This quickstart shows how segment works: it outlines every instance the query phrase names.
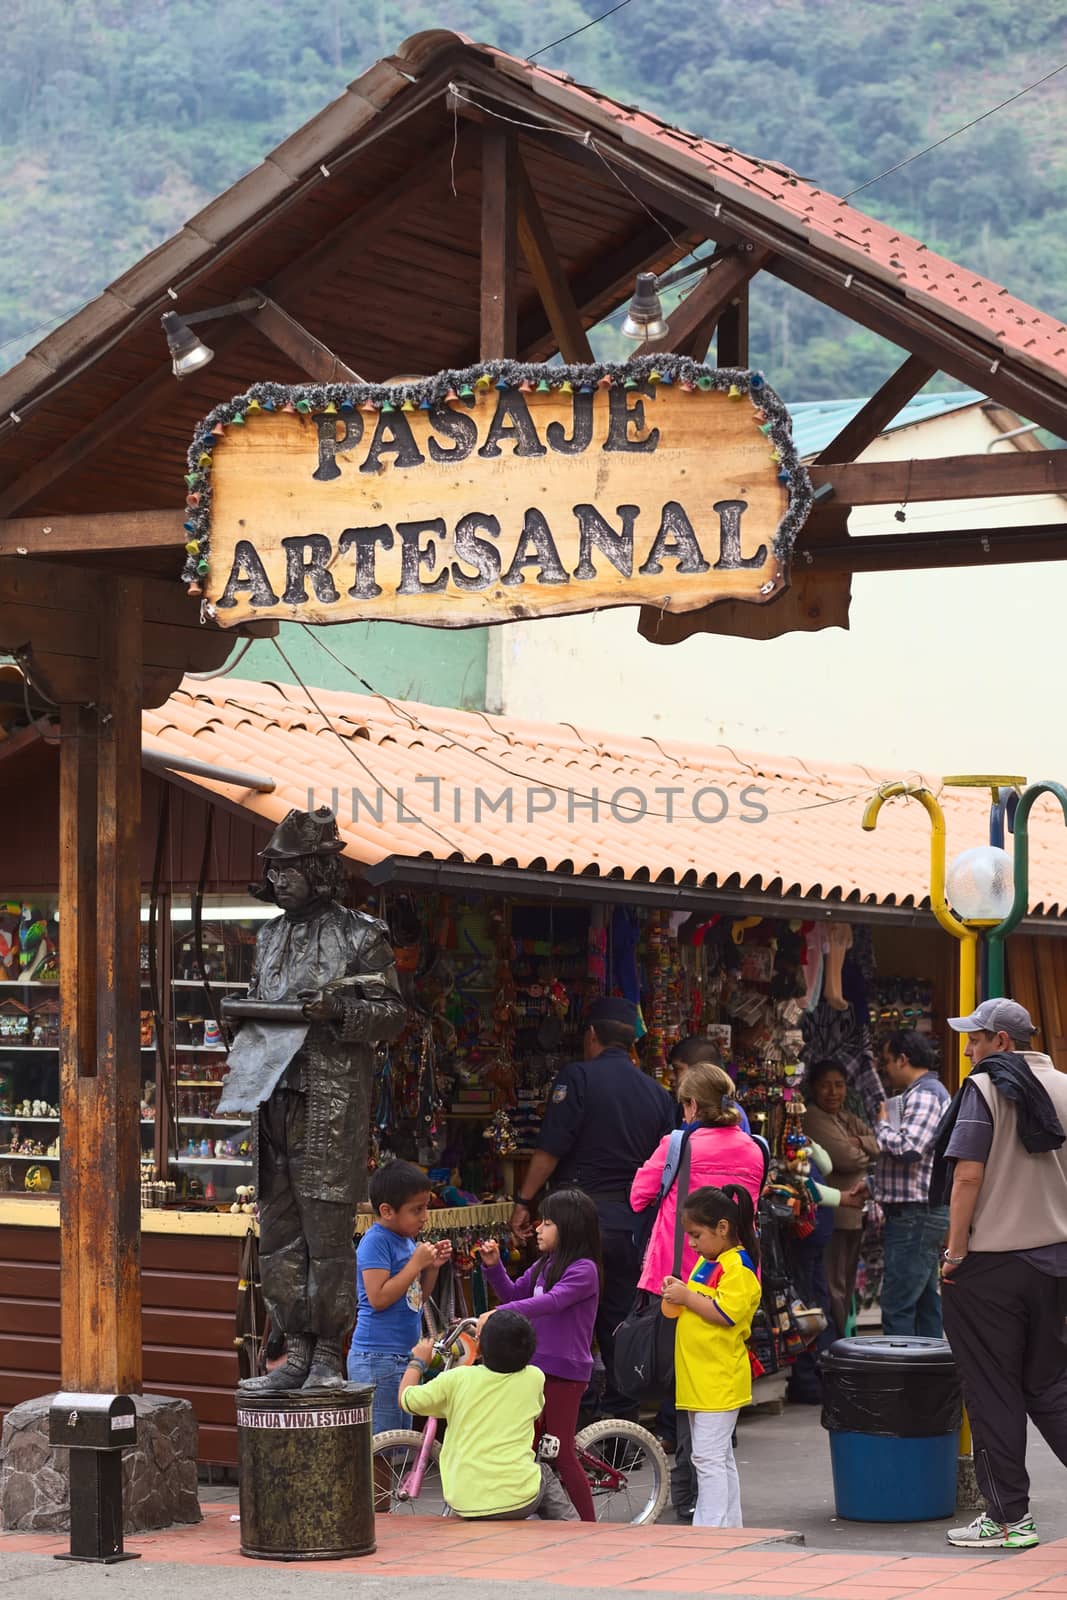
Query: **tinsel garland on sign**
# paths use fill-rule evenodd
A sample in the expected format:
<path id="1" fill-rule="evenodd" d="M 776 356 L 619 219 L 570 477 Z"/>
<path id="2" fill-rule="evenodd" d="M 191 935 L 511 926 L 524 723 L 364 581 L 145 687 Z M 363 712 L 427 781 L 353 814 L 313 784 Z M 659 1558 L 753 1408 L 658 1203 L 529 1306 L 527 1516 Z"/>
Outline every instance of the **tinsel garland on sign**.
<path id="1" fill-rule="evenodd" d="M 711 367 L 682 356 L 665 353 L 635 358 L 629 362 L 550 366 L 509 360 L 492 361 L 398 384 L 314 384 L 293 386 L 271 383 L 254 384 L 245 393 L 219 405 L 198 425 L 188 453 L 186 539 L 186 560 L 182 575 L 192 594 L 201 594 L 201 581 L 209 572 L 211 516 L 211 469 L 214 449 L 229 427 L 245 425 L 249 416 L 261 412 L 287 412 L 309 417 L 325 413 L 343 419 L 354 414 L 420 410 L 429 412 L 453 405 L 474 409 L 492 391 L 514 388 L 533 393 L 590 393 L 597 388 L 677 385 L 686 392 L 724 392 L 737 401 L 749 400 L 755 424 L 766 438 L 769 453 L 778 466 L 778 480 L 788 487 L 788 507 L 772 542 L 778 559 L 787 560 L 812 502 L 811 483 L 793 444 L 789 415 L 782 401 L 757 370 Z"/>

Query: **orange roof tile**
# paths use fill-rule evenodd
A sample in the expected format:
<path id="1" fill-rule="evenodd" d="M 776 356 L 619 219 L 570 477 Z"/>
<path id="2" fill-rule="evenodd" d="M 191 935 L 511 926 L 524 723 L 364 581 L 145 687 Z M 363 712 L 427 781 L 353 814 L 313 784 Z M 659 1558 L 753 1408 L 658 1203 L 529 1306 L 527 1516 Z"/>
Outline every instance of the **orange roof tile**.
<path id="1" fill-rule="evenodd" d="M 782 895 L 830 897 L 868 904 L 920 906 L 928 889 L 929 823 L 919 804 L 896 801 L 884 808 L 875 832 L 861 831 L 862 807 L 879 784 L 906 774 L 544 723 L 522 721 L 404 701 L 313 690 L 322 715 L 303 691 L 290 686 L 226 680 L 187 682 L 163 707 L 144 712 L 144 734 L 158 751 L 272 776 L 277 788 L 267 795 L 205 778 L 191 780 L 275 824 L 294 806 L 334 805 L 349 856 L 368 868 L 391 856 L 503 866 Z M 1031 819 L 1030 870 L 1032 912 L 1058 916 L 1067 913 L 1067 834 L 1054 801 L 1041 799 Z M 988 793 L 949 789 L 940 796 L 947 819 L 949 856 L 987 838 Z"/>

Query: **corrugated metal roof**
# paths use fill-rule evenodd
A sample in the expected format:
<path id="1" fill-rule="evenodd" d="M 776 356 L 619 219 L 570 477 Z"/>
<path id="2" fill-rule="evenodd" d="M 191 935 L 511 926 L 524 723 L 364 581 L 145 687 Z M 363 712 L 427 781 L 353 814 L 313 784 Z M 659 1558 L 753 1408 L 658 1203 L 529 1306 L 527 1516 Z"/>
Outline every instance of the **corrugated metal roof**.
<path id="1" fill-rule="evenodd" d="M 801 457 L 806 459 L 821 452 L 867 403 L 867 399 L 803 401 L 789 406 L 795 444 Z M 910 401 L 882 432 L 888 433 L 984 402 L 986 397 L 974 389 L 951 393 L 921 394 Z"/>
<path id="2" fill-rule="evenodd" d="M 401 701 L 314 690 L 322 716 L 302 690 L 283 685 L 228 681 L 187 683 L 163 707 L 143 713 L 144 735 L 171 754 L 271 775 L 278 786 L 269 795 L 184 776 L 274 824 L 292 808 L 328 803 L 337 809 L 348 856 L 368 867 L 394 855 L 705 887 L 890 905 L 921 905 L 928 890 L 929 824 L 918 803 L 885 806 L 875 833 L 861 831 L 864 802 L 880 784 L 902 775 L 865 768 L 739 752 L 728 748 L 530 722 Z M 1032 909 L 1057 916 L 1067 905 L 1067 831 L 1041 800 L 1031 821 Z M 988 799 L 983 791 L 947 790 L 943 795 L 951 854 L 987 838 Z"/>

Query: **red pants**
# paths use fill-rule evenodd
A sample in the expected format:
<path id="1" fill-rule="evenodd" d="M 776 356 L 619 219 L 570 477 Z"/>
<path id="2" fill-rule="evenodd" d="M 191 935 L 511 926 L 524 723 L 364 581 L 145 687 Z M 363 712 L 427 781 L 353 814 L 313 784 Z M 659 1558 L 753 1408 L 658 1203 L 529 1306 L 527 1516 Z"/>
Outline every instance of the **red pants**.
<path id="1" fill-rule="evenodd" d="M 535 1433 L 538 1440 L 543 1432 L 559 1438 L 560 1448 L 555 1463 L 560 1479 L 582 1521 L 596 1521 L 588 1480 L 578 1460 L 575 1449 L 575 1433 L 579 1406 L 587 1385 L 584 1381 L 568 1380 L 546 1375 L 544 1387 L 544 1408 Z"/>

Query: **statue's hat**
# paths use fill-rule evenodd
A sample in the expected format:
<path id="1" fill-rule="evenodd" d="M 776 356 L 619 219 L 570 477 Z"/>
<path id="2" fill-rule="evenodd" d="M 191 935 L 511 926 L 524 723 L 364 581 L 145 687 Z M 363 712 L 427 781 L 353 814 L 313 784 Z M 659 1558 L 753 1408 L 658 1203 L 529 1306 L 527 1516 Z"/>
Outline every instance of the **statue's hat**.
<path id="1" fill-rule="evenodd" d="M 339 835 L 335 814 L 329 807 L 323 806 L 312 812 L 292 809 L 275 830 L 268 844 L 260 854 L 267 861 L 294 860 L 302 857 L 337 854 L 344 850 L 344 842 Z"/>

